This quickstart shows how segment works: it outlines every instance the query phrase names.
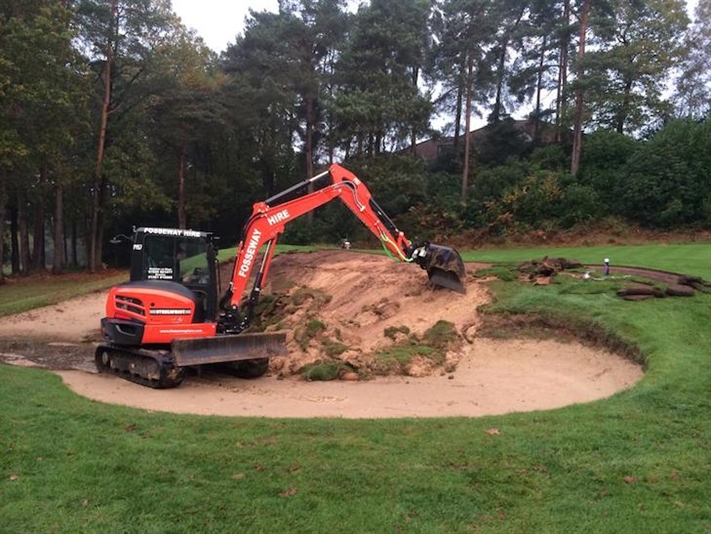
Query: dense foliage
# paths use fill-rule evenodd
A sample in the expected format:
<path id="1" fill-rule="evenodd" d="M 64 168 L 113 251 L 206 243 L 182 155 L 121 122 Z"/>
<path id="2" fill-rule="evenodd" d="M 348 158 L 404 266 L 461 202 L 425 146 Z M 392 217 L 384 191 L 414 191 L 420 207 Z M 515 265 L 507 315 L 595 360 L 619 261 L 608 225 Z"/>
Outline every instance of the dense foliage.
<path id="1" fill-rule="evenodd" d="M 280 0 L 278 12 L 251 12 L 235 42 L 218 56 L 179 21 L 168 0 L 0 0 L 0 257 L 14 274 L 51 266 L 59 273 L 68 265 L 94 268 L 116 256 L 103 246 L 113 234 L 128 233 L 133 225 L 181 226 L 214 231 L 235 243 L 252 204 L 309 176 L 332 162 L 343 162 L 364 179 L 388 214 L 413 237 L 470 233 L 503 234 L 565 228 L 610 217 L 654 228 L 693 228 L 711 225 L 710 94 L 709 0 L 699 0 L 695 24 L 690 25 L 681 0 L 608 1 L 372 0 L 352 11 L 345 0 Z M 365 232 L 341 206 L 328 206 L 288 229 L 285 240 L 333 242 Z M 576 124 L 585 132 L 579 166 L 571 164 L 571 133 Z M 465 137 L 476 115 L 487 119 L 487 127 Z M 427 139 L 437 154 L 424 157 Z M 677 90 L 664 91 L 675 76 Z M 529 113 L 528 122 L 510 119 Z"/>

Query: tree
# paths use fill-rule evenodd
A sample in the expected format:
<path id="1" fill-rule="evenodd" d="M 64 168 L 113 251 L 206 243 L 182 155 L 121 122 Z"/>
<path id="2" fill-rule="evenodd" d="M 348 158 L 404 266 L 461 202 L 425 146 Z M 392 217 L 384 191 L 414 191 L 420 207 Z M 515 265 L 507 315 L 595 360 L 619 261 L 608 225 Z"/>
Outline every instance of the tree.
<path id="1" fill-rule="evenodd" d="M 149 110 L 156 153 L 172 163 L 169 181 L 173 186 L 166 186 L 165 191 L 176 191 L 177 224 L 179 228 L 188 228 L 188 193 L 187 174 L 189 167 L 194 167 L 199 163 L 197 153 L 213 131 L 226 132 L 226 109 L 218 96 L 223 77 L 217 72 L 213 53 L 181 25 L 172 29 L 170 42 L 163 43 L 158 51 L 155 76 L 159 79 L 160 90 L 151 100 Z"/>
<path id="2" fill-rule="evenodd" d="M 292 137 L 299 138 L 303 155 L 301 175 L 312 176 L 320 141 L 325 133 L 322 128 L 329 89 L 332 85 L 334 59 L 346 30 L 346 18 L 343 0 L 309 0 L 291 1 L 281 0 L 278 13 L 251 12 L 243 35 L 228 49 L 223 58 L 224 69 L 243 90 L 244 94 L 262 113 L 254 132 L 264 141 L 259 148 L 264 188 L 268 195 L 274 192 L 277 172 L 274 161 L 284 154 L 292 152 Z"/>
<path id="3" fill-rule="evenodd" d="M 155 49 L 170 35 L 169 24 L 174 17 L 169 9 L 170 3 L 166 0 L 111 0 L 107 2 L 99 0 L 78 0 L 78 22 L 82 44 L 100 75 L 97 79 L 97 91 L 99 98 L 96 135 L 96 155 L 93 176 L 90 186 L 92 203 L 88 241 L 88 266 L 90 271 L 95 271 L 101 261 L 105 210 L 110 182 L 108 175 L 111 171 L 106 169 L 107 151 L 121 136 L 120 126 L 126 127 L 130 116 L 138 111 L 153 89 L 144 82 L 151 70 L 151 62 Z"/>
<path id="4" fill-rule="evenodd" d="M 12 267 L 27 272 L 32 268 L 40 269 L 45 267 L 45 246 L 44 231 L 47 218 L 47 204 L 53 196 L 56 200 L 54 223 L 55 249 L 53 270 L 60 273 L 63 267 L 62 188 L 66 180 L 64 173 L 72 157 L 72 148 L 85 123 L 84 108 L 83 63 L 72 47 L 71 12 L 66 2 L 48 1 L 3 6 L 0 14 L 8 23 L 3 24 L 0 39 L 4 56 L 0 62 L 0 78 L 8 82 L 7 90 L 0 91 L 0 109 L 8 112 L 0 136 L 5 142 L 0 150 L 4 154 L 2 175 L 11 182 L 0 184 L 0 196 L 4 196 L 11 202 L 13 258 Z M 34 223 L 30 226 L 28 218 L 34 216 Z M 33 251 L 29 248 L 32 233 Z M 21 234 L 18 240 L 15 231 Z M 7 187 L 11 193 L 7 198 Z"/>
<path id="5" fill-rule="evenodd" d="M 490 64 L 493 73 L 494 99 L 493 107 L 488 118 L 488 123 L 496 123 L 508 116 L 504 102 L 506 98 L 505 91 L 512 74 L 510 66 L 507 60 L 510 50 L 520 42 L 523 30 L 522 20 L 529 10 L 528 2 L 521 2 L 517 0 L 509 0 L 495 3 L 497 12 L 495 16 L 498 21 L 498 29 L 495 44 L 489 51 L 486 62 Z M 517 47 L 520 52 L 521 47 Z"/>
<path id="6" fill-rule="evenodd" d="M 427 46 L 429 3 L 423 0 L 375 0 L 368 6 L 361 6 L 352 22 L 347 44 L 337 65 L 338 90 L 335 95 L 334 112 L 346 154 L 379 154 L 388 146 L 393 149 L 403 148 L 417 133 L 426 131 L 431 113 L 430 99 L 421 92 L 418 81 L 425 64 Z"/>
<path id="7" fill-rule="evenodd" d="M 450 80 L 457 85 L 456 93 L 464 98 L 465 116 L 465 137 L 463 166 L 461 184 L 461 199 L 465 203 L 470 179 L 469 174 L 471 117 L 475 101 L 481 102 L 486 100 L 487 91 L 490 86 L 492 69 L 488 53 L 496 45 L 496 31 L 499 25 L 499 16 L 502 12 L 497 10 L 493 2 L 486 0 L 447 0 L 441 5 L 442 19 L 439 25 L 439 41 L 438 60 L 441 64 L 440 71 L 452 73 Z"/>
<path id="8" fill-rule="evenodd" d="M 289 69 L 291 63 L 285 60 L 290 52 L 288 43 L 282 38 L 285 31 L 283 27 L 289 18 L 270 12 L 253 13 L 247 21 L 244 35 L 238 37 L 233 45 L 229 46 L 221 58 L 221 66 L 228 78 L 223 93 L 231 114 L 230 119 L 233 132 L 233 153 L 249 155 L 254 163 L 254 174 L 261 178 L 262 192 L 268 196 L 276 192 L 278 174 L 284 162 L 291 159 L 294 151 L 292 144 L 297 129 L 296 118 L 297 96 Z"/>
<path id="9" fill-rule="evenodd" d="M 573 144 L 571 162 L 571 173 L 574 177 L 578 174 L 582 148 L 582 139 L 584 104 L 584 93 L 585 73 L 584 69 L 588 22 L 588 18 L 592 0 L 582 0 L 580 16 L 580 24 L 578 48 L 577 63 L 574 118 L 573 125 Z"/>
<path id="10" fill-rule="evenodd" d="M 605 15 L 592 18 L 592 28 L 596 35 L 596 49 L 589 53 L 586 58 L 587 68 L 596 74 L 587 88 L 586 102 L 592 123 L 622 133 L 635 133 L 669 116 L 671 110 L 663 95 L 671 70 L 678 65 L 682 55 L 682 37 L 688 21 L 682 0 L 648 0 L 644 2 L 629 0 L 613 0 L 612 5 L 612 16 Z"/>
<path id="11" fill-rule="evenodd" d="M 671 122 L 647 141 L 627 162 L 627 175 L 620 195 L 625 217 L 649 227 L 670 228 L 686 226 L 707 227 L 711 224 L 711 153 L 708 149 L 711 144 L 711 118 L 700 123 L 690 120 Z"/>
<path id="12" fill-rule="evenodd" d="M 534 0 L 530 6 L 530 15 L 522 20 L 518 38 L 514 41 L 517 55 L 512 66 L 509 84 L 511 92 L 516 98 L 518 103 L 532 102 L 534 107 L 530 115 L 534 122 L 534 141 L 539 141 L 540 134 L 539 123 L 554 115 L 558 127 L 556 134 L 559 138 L 565 111 L 565 101 L 564 90 L 567 83 L 568 55 L 570 43 L 569 1 L 563 2 L 552 2 L 545 0 Z M 543 99 L 546 92 L 555 92 L 556 98 L 554 107 L 545 110 Z"/>
<path id="13" fill-rule="evenodd" d="M 711 115 L 711 0 L 699 0 L 696 7 L 694 23 L 689 30 L 686 37 L 686 43 L 687 55 L 681 66 L 681 73 L 677 81 L 676 107 L 680 116 L 700 119 Z"/>

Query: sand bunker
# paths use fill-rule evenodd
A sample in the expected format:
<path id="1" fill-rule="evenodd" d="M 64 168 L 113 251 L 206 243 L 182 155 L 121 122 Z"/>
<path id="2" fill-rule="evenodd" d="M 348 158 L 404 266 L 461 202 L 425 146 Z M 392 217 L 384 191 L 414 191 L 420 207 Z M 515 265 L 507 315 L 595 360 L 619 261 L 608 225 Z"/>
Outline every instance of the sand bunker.
<path id="1" fill-rule="evenodd" d="M 468 276 L 466 296 L 429 287 L 425 272 L 415 266 L 396 263 L 387 258 L 347 251 L 276 256 L 270 272 L 271 285 L 264 291 L 288 294 L 305 287 L 329 298 L 309 311 L 309 301 L 289 315 L 288 339 L 291 355 L 282 361 L 274 361 L 270 375 L 250 381 L 212 373 L 188 377 L 178 389 L 153 390 L 94 372 L 89 347 L 56 344 L 96 339 L 99 319 L 103 313 L 104 294 L 89 295 L 51 307 L 0 319 L 0 339 L 14 339 L 41 336 L 56 343 L 39 351 L 1 351 L 0 360 L 15 364 L 32 363 L 56 370 L 71 389 L 91 399 L 151 410 L 212 415 L 280 417 L 332 417 L 355 418 L 468 416 L 548 409 L 604 398 L 632 385 L 643 376 L 641 367 L 615 354 L 574 343 L 530 340 L 494 340 L 475 337 L 480 320 L 476 308 L 488 300 L 486 286 Z M 299 367 L 322 358 L 317 338 L 306 343 L 294 335 L 303 322 L 315 317 L 326 326 L 323 333 L 336 333 L 349 350 L 339 357 L 358 367 L 379 348 L 393 342 L 384 335 L 385 329 L 405 326 L 414 334 L 422 333 L 440 319 L 451 322 L 466 341 L 454 354 L 448 354 L 450 368 L 419 366 L 409 370 L 413 376 L 378 377 L 365 381 L 308 382 L 293 374 Z"/>

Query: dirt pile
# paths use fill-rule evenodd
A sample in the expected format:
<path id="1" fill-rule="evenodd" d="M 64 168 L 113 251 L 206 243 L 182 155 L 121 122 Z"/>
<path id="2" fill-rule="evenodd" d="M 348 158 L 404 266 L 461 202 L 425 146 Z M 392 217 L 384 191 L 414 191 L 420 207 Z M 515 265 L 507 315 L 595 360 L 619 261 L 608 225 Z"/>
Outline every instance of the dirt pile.
<path id="1" fill-rule="evenodd" d="M 417 376 L 453 370 L 464 353 L 466 344 L 473 338 L 478 322 L 477 307 L 488 300 L 485 286 L 466 276 L 466 295 L 432 287 L 425 272 L 417 266 L 396 263 L 386 257 L 343 251 L 329 251 L 306 254 L 283 254 L 274 259 L 269 276 L 272 281 L 265 291 L 267 295 L 260 307 L 260 326 L 266 330 L 285 330 L 290 355 L 286 358 L 275 358 L 272 364 L 273 371 L 285 375 L 291 375 L 320 363 L 343 377 L 355 373 L 364 378 L 377 374 L 402 374 Z"/>

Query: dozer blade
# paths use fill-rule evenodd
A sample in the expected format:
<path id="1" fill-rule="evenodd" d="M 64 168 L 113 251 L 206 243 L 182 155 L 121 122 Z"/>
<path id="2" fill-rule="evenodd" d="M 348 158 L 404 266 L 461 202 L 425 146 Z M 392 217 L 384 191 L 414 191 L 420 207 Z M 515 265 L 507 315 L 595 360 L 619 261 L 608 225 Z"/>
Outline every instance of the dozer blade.
<path id="1" fill-rule="evenodd" d="M 447 288 L 460 293 L 466 293 L 466 288 L 464 282 L 466 273 L 464 263 L 458 252 L 453 248 L 441 245 L 430 243 L 427 248 L 427 253 L 424 259 L 423 267 L 427 271 L 430 282 L 436 286 Z"/>
<path id="2" fill-rule="evenodd" d="M 171 344 L 171 351 L 174 357 L 176 365 L 181 367 L 186 366 L 235 361 L 266 358 L 287 354 L 286 343 L 286 334 L 282 333 L 263 333 L 232 335 L 226 335 L 213 337 L 186 339 L 175 339 Z"/>

